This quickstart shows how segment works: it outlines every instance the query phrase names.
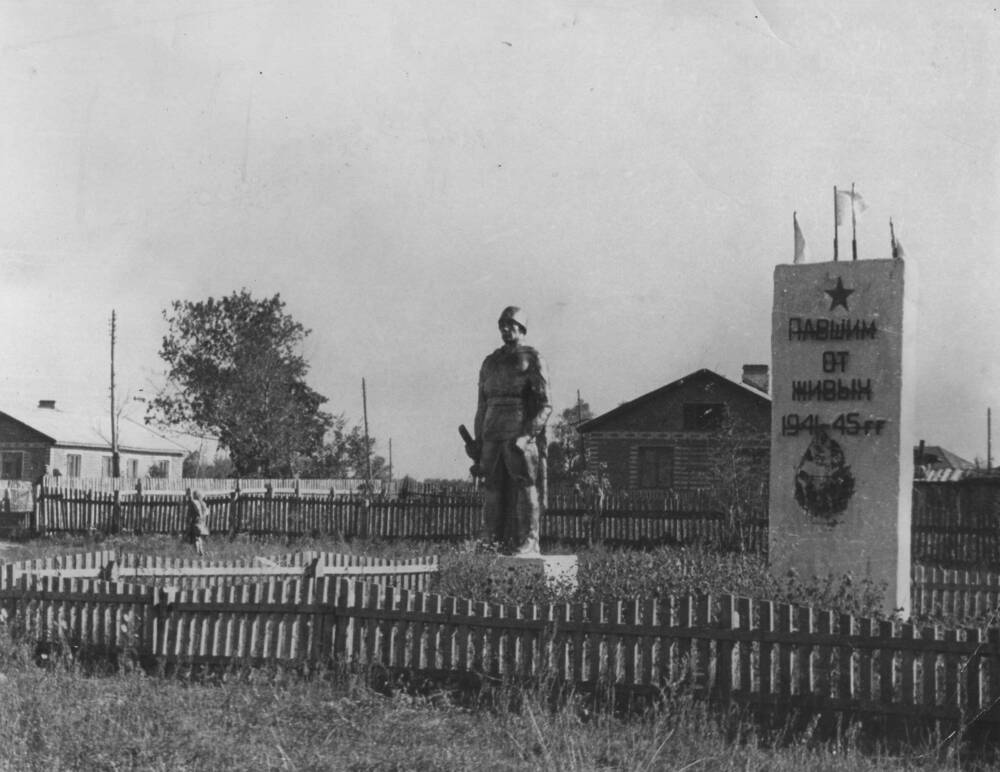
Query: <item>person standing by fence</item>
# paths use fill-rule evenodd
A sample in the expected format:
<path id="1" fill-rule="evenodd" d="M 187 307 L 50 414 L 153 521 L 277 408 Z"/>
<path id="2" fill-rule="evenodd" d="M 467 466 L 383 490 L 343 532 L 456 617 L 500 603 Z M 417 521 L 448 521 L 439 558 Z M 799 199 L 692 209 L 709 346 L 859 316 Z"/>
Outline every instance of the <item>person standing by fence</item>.
<path id="1" fill-rule="evenodd" d="M 196 553 L 200 556 L 204 556 L 204 539 L 210 532 L 207 526 L 207 506 L 198 491 L 193 491 L 190 495 L 187 506 L 188 526 L 187 537 L 196 548 Z"/>

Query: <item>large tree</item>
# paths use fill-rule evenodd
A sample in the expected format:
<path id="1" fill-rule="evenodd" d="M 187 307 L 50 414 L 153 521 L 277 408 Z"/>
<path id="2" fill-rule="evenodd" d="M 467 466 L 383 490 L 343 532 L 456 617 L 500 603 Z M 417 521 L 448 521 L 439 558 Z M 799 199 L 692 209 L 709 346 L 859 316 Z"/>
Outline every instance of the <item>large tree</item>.
<path id="1" fill-rule="evenodd" d="M 375 453 L 376 439 L 369 436 L 367 451 L 362 426 L 356 425 L 348 429 L 346 418 L 342 414 L 334 417 L 325 443 L 313 453 L 296 461 L 296 471 L 305 477 L 320 478 L 366 478 L 368 471 L 368 460 L 370 456 L 372 479 L 384 479 L 388 477 L 388 466 L 385 458 Z"/>
<path id="2" fill-rule="evenodd" d="M 582 438 L 578 430 L 580 424 L 594 417 L 587 402 L 580 401 L 577 405 L 563 410 L 554 422 L 550 424 L 548 431 L 550 438 L 548 445 L 548 473 L 550 484 L 554 487 L 572 487 L 586 470 L 586 460 L 583 454 Z"/>
<path id="3" fill-rule="evenodd" d="M 327 430 L 333 425 L 333 417 L 319 408 L 328 400 L 305 384 L 308 365 L 299 350 L 309 331 L 284 311 L 285 305 L 279 295 L 257 300 L 245 289 L 225 297 L 196 302 L 176 301 L 163 314 L 169 326 L 159 353 L 167 366 L 167 384 L 150 405 L 149 417 L 158 423 L 215 434 L 232 459 L 235 473 L 241 476 L 282 476 L 292 474 L 295 459 L 320 451 Z"/>

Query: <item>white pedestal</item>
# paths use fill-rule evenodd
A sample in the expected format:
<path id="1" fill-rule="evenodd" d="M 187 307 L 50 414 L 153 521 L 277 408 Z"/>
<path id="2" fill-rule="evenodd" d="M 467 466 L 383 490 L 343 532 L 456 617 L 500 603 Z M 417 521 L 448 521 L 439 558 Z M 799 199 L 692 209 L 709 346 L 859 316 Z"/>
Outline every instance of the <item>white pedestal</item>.
<path id="1" fill-rule="evenodd" d="M 574 555 L 553 555 L 528 557 L 514 556 L 498 556 L 492 566 L 489 579 L 491 584 L 508 587 L 531 585 L 540 582 L 550 584 L 566 590 L 575 590 L 577 585 L 578 558 Z"/>

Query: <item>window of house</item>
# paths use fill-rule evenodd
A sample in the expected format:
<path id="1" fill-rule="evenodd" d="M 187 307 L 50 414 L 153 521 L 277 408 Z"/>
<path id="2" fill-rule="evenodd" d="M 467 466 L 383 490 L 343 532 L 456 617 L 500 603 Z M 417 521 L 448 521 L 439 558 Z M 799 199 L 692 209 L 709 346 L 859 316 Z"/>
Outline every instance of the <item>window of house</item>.
<path id="1" fill-rule="evenodd" d="M 639 447 L 638 452 L 638 488 L 673 488 L 674 466 L 674 458 L 673 447 Z"/>
<path id="2" fill-rule="evenodd" d="M 138 477 L 138 459 L 130 459 L 128 462 L 128 476 L 132 478 Z"/>
<path id="3" fill-rule="evenodd" d="M 77 478 L 81 476 L 82 458 L 82 454 L 71 454 L 67 453 L 66 458 L 66 472 L 67 476 Z"/>
<path id="4" fill-rule="evenodd" d="M 768 449 L 762 448 L 751 447 L 737 449 L 737 460 L 741 467 L 747 470 L 754 471 L 758 471 L 762 470 L 766 473 L 769 468 L 770 456 Z"/>
<path id="5" fill-rule="evenodd" d="M 21 479 L 23 474 L 23 454 L 20 452 L 5 452 L 0 454 L 0 476 L 3 479 Z"/>
<path id="6" fill-rule="evenodd" d="M 150 465 L 149 472 L 149 476 L 156 478 L 165 478 L 169 477 L 169 460 L 161 460 Z"/>
<path id="7" fill-rule="evenodd" d="M 710 431 L 721 427 L 726 415 L 726 405 L 719 403 L 688 403 L 683 405 L 683 425 L 685 431 Z"/>
<path id="8" fill-rule="evenodd" d="M 102 471 L 101 473 L 102 477 L 113 477 L 113 461 L 111 456 L 102 456 Z"/>

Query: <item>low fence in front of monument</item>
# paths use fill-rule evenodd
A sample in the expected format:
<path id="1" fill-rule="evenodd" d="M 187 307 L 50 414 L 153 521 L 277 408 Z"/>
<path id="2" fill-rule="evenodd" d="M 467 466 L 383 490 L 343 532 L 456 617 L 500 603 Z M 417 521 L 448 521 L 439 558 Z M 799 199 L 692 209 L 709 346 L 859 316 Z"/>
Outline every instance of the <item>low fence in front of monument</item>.
<path id="1" fill-rule="evenodd" d="M 990 571 L 973 571 L 941 568 L 937 566 L 913 565 L 911 573 L 911 614 L 913 618 L 966 621 L 977 620 L 979 624 L 1000 625 L 1000 574 Z"/>
<path id="2" fill-rule="evenodd" d="M 388 558 L 307 550 L 279 555 L 222 560 L 201 558 L 182 558 L 108 550 L 6 562 L 0 561 L 0 589 L 14 588 L 23 576 L 126 583 L 191 590 L 225 587 L 230 588 L 279 579 L 313 581 L 324 576 L 333 576 L 395 586 L 411 590 L 428 590 L 431 580 L 440 572 L 438 556 L 418 556 L 407 558 Z"/>
<path id="3" fill-rule="evenodd" d="M 473 539 L 481 532 L 482 508 L 480 496 L 427 495 L 397 498 L 308 494 L 270 490 L 259 491 L 223 490 L 202 493 L 208 509 L 207 526 L 212 533 L 296 536 L 329 534 L 344 537 L 407 538 L 459 540 Z M 575 544 L 602 542 L 607 544 L 645 546 L 665 543 L 714 545 L 729 549 L 766 551 L 767 522 L 759 517 L 732 517 L 725 514 L 707 491 L 687 491 L 656 496 L 635 494 L 607 496 L 597 507 L 592 498 L 568 494 L 553 495 L 540 525 L 543 540 Z M 45 487 L 38 498 L 31 528 L 37 533 L 85 532 L 183 533 L 187 526 L 186 498 L 178 493 L 103 491 Z"/>
<path id="4" fill-rule="evenodd" d="M 323 573 L 291 579 L 265 575 L 246 585 L 179 589 L 63 575 L 41 568 L 23 567 L 0 586 L 4 628 L 67 653 L 94 650 L 119 658 L 135 657 L 167 668 L 273 666 L 308 668 L 330 664 L 354 665 L 373 673 L 417 673 L 448 680 L 554 681 L 584 691 L 654 699 L 671 690 L 685 690 L 717 702 L 747 705 L 780 721 L 794 711 L 821 719 L 872 717 L 935 724 L 942 733 L 977 723 L 998 725 L 1000 718 L 991 708 L 1000 698 L 1000 629 L 914 625 L 738 596 L 681 595 L 611 602 L 504 605 L 479 602 Z"/>

